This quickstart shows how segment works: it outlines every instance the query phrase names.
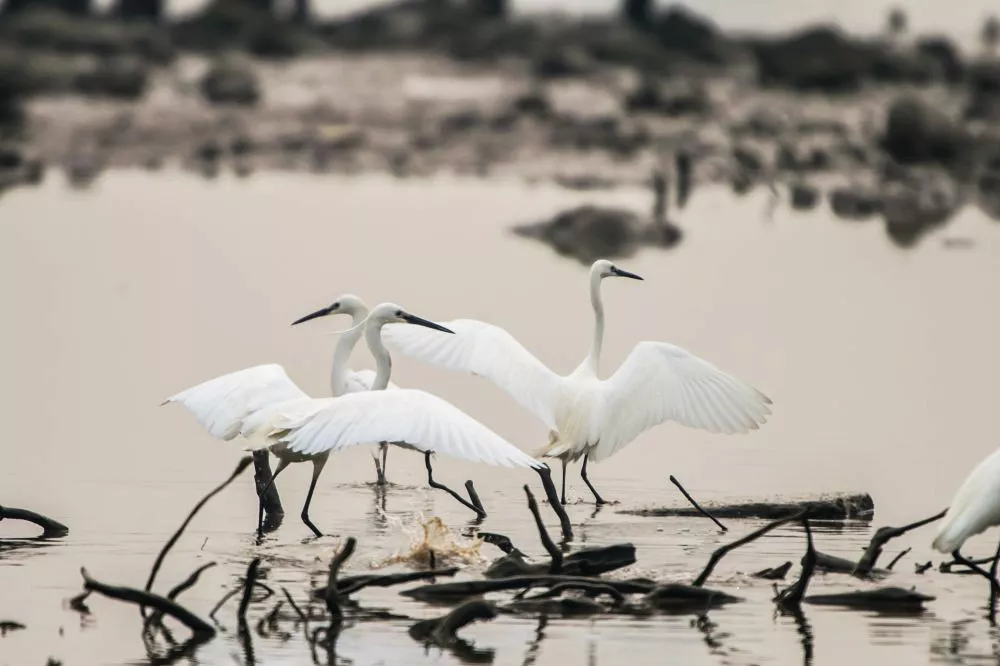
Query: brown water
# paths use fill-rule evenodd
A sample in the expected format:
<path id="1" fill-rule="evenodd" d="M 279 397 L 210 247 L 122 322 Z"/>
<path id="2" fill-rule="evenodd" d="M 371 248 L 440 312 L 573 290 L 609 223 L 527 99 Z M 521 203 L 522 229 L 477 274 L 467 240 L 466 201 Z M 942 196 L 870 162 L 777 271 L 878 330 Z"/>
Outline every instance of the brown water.
<path id="1" fill-rule="evenodd" d="M 0 367 L 0 415 L 5 431 L 0 479 L 0 503 L 39 510 L 70 525 L 70 537 L 45 545 L 22 541 L 0 553 L 0 616 L 28 626 L 0 639 L 0 664 L 40 664 L 51 655 L 68 664 L 145 663 L 136 609 L 95 597 L 86 622 L 63 604 L 81 589 L 79 566 L 110 582 L 142 586 L 155 554 L 197 499 L 229 473 L 242 447 L 210 439 L 182 408 L 156 406 L 171 393 L 216 375 L 263 362 L 280 362 L 308 393 L 325 396 L 333 333 L 347 322 L 329 320 L 291 329 L 288 323 L 350 290 L 373 304 L 390 299 L 427 318 L 475 317 L 502 324 L 555 370 L 569 371 L 587 351 L 591 322 L 584 267 L 506 232 L 507 225 L 537 218 L 586 199 L 647 208 L 646 192 L 588 195 L 513 183 L 447 180 L 411 182 L 284 175 L 206 181 L 182 174 L 111 173 L 86 194 L 69 190 L 55 177 L 40 189 L 9 192 L 0 204 L 0 301 L 4 309 Z M 579 543 L 635 542 L 640 563 L 622 574 L 688 581 L 718 544 L 731 540 L 700 519 L 647 519 L 617 514 L 620 509 L 683 503 L 666 478 L 675 473 L 702 500 L 848 490 L 869 491 L 877 504 L 875 526 L 908 522 L 943 507 L 970 468 L 994 448 L 1000 330 L 1000 229 L 971 209 L 911 252 L 894 248 L 878 223 L 840 223 L 824 211 L 803 215 L 781 211 L 768 223 L 766 193 L 738 200 L 706 188 L 678 218 L 687 240 L 673 252 L 646 251 L 620 264 L 647 277 L 645 282 L 608 282 L 604 290 L 609 321 L 603 372 L 608 375 L 639 339 L 667 340 L 692 350 L 768 393 L 775 401 L 771 422 L 752 436 L 715 436 L 666 424 L 590 471 L 599 490 L 621 503 L 595 513 L 573 469 L 570 510 Z M 305 586 L 347 534 L 360 540 L 351 572 L 404 549 L 415 511 L 437 516 L 461 531 L 470 515 L 443 494 L 428 492 L 419 455 L 393 449 L 389 458 L 390 489 L 381 515 L 367 449 L 337 455 L 325 471 L 313 507 L 313 520 L 332 535 L 314 541 L 297 518 L 309 471 L 296 465 L 278 482 L 289 517 L 258 549 L 251 536 L 256 507 L 249 475 L 207 505 L 168 559 L 157 588 L 168 589 L 202 562 L 219 561 L 184 600 L 204 615 L 255 554 L 264 556 L 270 579 L 304 595 Z M 780 664 L 803 662 L 803 646 L 793 618 L 773 617 L 770 584 L 744 574 L 802 556 L 802 532 L 789 528 L 733 554 L 720 565 L 711 583 L 750 600 L 710 614 L 716 626 L 707 635 L 684 616 L 551 620 L 539 635 L 537 617 L 505 618 L 467 628 L 463 636 L 496 652 L 495 664 L 643 663 Z M 931 559 L 931 527 L 891 543 L 888 556 L 913 545 L 890 582 L 938 596 L 923 615 L 903 618 L 807 607 L 816 664 L 993 663 L 1000 639 L 981 618 L 985 587 L 970 576 L 914 575 L 913 564 Z M 546 440 L 544 427 L 488 383 L 397 358 L 393 380 L 441 394 L 530 452 Z M 519 486 L 535 476 L 439 460 L 439 478 L 455 485 L 472 476 L 490 513 L 482 528 L 507 534 L 524 550 L 541 553 Z M 455 657 L 413 642 L 402 620 L 349 626 L 338 642 L 338 660 L 353 664 L 456 663 Z M 863 524 L 817 531 L 821 551 L 856 557 L 873 527 Z M 197 652 L 198 663 L 241 663 L 231 606 L 219 615 L 229 631 Z M 259 664 L 302 663 L 309 656 L 305 641 L 254 638 Z M 427 618 L 442 611 L 406 600 L 393 589 L 363 591 L 361 602 Z M 844 575 L 814 578 L 813 592 L 859 587 Z M 994 534 L 969 542 L 969 553 L 992 553 Z M 947 249 L 942 240 L 956 235 L 975 239 L 972 249 Z M 32 527 L 2 523 L 4 538 L 35 534 Z M 731 535 L 747 532 L 758 523 L 731 521 Z M 357 350 L 354 367 L 371 366 L 366 351 Z M 484 544 L 478 570 L 498 551 Z"/>

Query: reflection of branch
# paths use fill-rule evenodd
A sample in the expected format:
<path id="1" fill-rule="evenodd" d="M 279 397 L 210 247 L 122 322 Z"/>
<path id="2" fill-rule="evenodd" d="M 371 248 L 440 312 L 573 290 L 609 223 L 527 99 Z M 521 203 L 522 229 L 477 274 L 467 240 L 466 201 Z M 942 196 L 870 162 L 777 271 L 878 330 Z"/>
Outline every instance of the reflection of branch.
<path id="1" fill-rule="evenodd" d="M 895 556 L 890 562 L 887 566 L 887 570 L 892 570 L 896 563 L 912 550 L 911 546 L 906 548 Z"/>
<path id="2" fill-rule="evenodd" d="M 789 611 L 796 624 L 797 633 L 801 636 L 801 642 L 803 649 L 803 666 L 811 666 L 813 661 L 814 649 L 814 637 L 811 626 L 801 608 Z"/>
<path id="3" fill-rule="evenodd" d="M 536 661 L 541 642 L 545 636 L 545 629 L 548 623 L 549 617 L 547 613 L 540 613 L 538 620 L 538 624 L 535 630 L 535 636 L 529 644 L 523 661 L 522 666 L 532 666 Z"/>
<path id="4" fill-rule="evenodd" d="M 680 491 L 687 500 L 691 503 L 693 507 L 703 515 L 711 520 L 720 528 L 722 532 L 727 532 L 728 530 L 720 521 L 698 504 L 690 494 L 686 490 L 675 476 L 671 475 L 669 479 Z"/>
<path id="5" fill-rule="evenodd" d="M 812 534 L 808 518 L 802 517 L 802 524 L 807 540 L 807 551 L 803 559 L 802 568 L 799 579 L 794 584 L 778 593 L 774 600 L 780 607 L 788 609 L 796 609 L 800 607 L 804 595 L 816 567 L 817 558 L 813 543 Z"/>
<path id="6" fill-rule="evenodd" d="M 238 608 L 237 615 L 239 621 L 245 622 L 246 613 L 252 598 L 252 594 L 256 580 L 258 575 L 261 558 L 258 557 L 253 559 L 248 566 L 245 578 L 242 598 Z"/>
<path id="7" fill-rule="evenodd" d="M 45 516 L 28 510 L 9 507 L 0 506 L 0 521 L 5 519 L 26 521 L 35 524 L 43 529 L 43 533 L 40 538 L 58 538 L 66 536 L 69 532 L 69 528 L 61 523 Z"/>
<path id="8" fill-rule="evenodd" d="M 149 592 L 166 555 L 179 539 L 193 518 L 210 499 L 220 492 L 236 478 L 245 471 L 252 461 L 252 456 L 245 456 L 240 460 L 232 474 L 221 484 L 209 493 L 196 504 L 175 534 L 171 537 L 157 556 L 144 589 Z"/>
<path id="9" fill-rule="evenodd" d="M 90 577 L 85 568 L 81 568 L 85 589 L 90 590 L 111 598 L 153 608 L 168 616 L 177 620 L 190 629 L 196 636 L 207 640 L 213 638 L 216 632 L 212 626 L 191 612 L 173 601 L 152 593 L 132 588 L 108 585 L 100 582 Z"/>
<path id="10" fill-rule="evenodd" d="M 496 617 L 496 610 L 492 604 L 480 599 L 476 599 L 465 602 L 442 617 L 419 621 L 410 627 L 409 632 L 410 636 L 416 640 L 429 642 L 440 647 L 447 647 L 454 643 L 458 638 L 456 634 L 461 628 L 477 620 L 490 620 Z"/>
<path id="11" fill-rule="evenodd" d="M 733 550 L 757 539 L 778 527 L 790 522 L 797 521 L 805 515 L 805 511 L 801 511 L 791 515 L 771 522 L 732 543 L 724 545 L 714 551 L 704 569 L 691 585 L 698 587 L 702 586 L 711 574 L 717 564 L 727 554 Z"/>

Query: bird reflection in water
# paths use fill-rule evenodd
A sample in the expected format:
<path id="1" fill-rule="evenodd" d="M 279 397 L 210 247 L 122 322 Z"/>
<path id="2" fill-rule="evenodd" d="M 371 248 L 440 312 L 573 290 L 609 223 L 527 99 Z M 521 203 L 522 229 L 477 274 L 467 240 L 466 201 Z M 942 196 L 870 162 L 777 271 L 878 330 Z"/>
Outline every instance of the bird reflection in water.
<path id="1" fill-rule="evenodd" d="M 386 511 L 387 485 L 383 484 L 372 484 L 373 500 L 372 507 L 368 514 L 373 529 L 373 533 L 378 536 L 383 536 L 387 534 L 389 526 L 388 516 Z"/>
<path id="2" fill-rule="evenodd" d="M 541 642 L 546 636 L 545 630 L 549 621 L 549 617 L 547 613 L 543 613 L 539 615 L 538 622 L 535 632 L 535 636 L 529 644 L 525 654 L 522 666 L 532 666 L 536 662 Z"/>

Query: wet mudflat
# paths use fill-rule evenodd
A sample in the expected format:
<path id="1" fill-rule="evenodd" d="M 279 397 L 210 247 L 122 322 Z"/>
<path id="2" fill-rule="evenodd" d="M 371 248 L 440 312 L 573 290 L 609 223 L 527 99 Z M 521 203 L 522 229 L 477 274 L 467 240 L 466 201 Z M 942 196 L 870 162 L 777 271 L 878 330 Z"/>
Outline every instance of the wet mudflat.
<path id="1" fill-rule="evenodd" d="M 5 195 L 0 220 L 0 292 L 5 309 L 0 400 L 5 431 L 2 502 L 41 511 L 71 526 L 68 538 L 46 543 L 6 540 L 38 529 L 5 521 L 0 559 L 0 618 L 26 625 L 0 638 L 0 663 L 146 663 L 136 608 L 92 596 L 84 618 L 64 603 L 82 590 L 79 567 L 106 583 L 141 586 L 159 549 L 199 498 L 224 478 L 241 454 L 238 445 L 211 440 L 183 410 L 157 406 L 166 396 L 209 377 L 263 362 L 279 362 L 308 393 L 324 396 L 337 321 L 300 331 L 287 324 L 347 290 L 373 303 L 389 299 L 437 320 L 472 316 L 502 325 L 556 370 L 570 370 L 586 352 L 591 324 L 583 267 L 509 231 L 510 225 L 590 201 L 645 209 L 649 194 L 631 190 L 583 195 L 548 186 L 440 178 L 402 183 L 379 177 L 350 179 L 273 175 L 207 181 L 179 173 L 111 172 L 87 192 L 71 191 L 57 178 Z M 603 496 L 620 502 L 596 511 L 572 467 L 569 510 L 577 546 L 634 542 L 639 562 L 608 577 L 691 582 L 714 549 L 765 523 L 727 518 L 727 535 L 703 517 L 636 517 L 619 511 L 687 505 L 668 478 L 674 473 L 702 503 L 843 491 L 869 492 L 875 503 L 874 520 L 814 524 L 817 549 L 856 560 L 877 526 L 908 523 L 943 509 L 969 468 L 992 449 L 1000 312 L 989 288 L 1000 276 L 998 227 L 971 208 L 910 251 L 895 247 L 878 224 L 836 222 L 824 207 L 803 215 L 780 209 L 769 217 L 765 191 L 739 199 L 705 187 L 676 218 L 686 242 L 671 251 L 644 250 L 621 264 L 647 277 L 645 283 L 605 289 L 609 326 L 603 375 L 609 374 L 639 339 L 660 339 L 682 345 L 762 389 L 776 401 L 773 419 L 751 437 L 722 437 L 664 425 L 590 472 Z M 805 606 L 806 625 L 774 612 L 772 583 L 749 574 L 791 560 L 790 584 L 805 548 L 801 528 L 792 524 L 725 558 L 713 574 L 710 587 L 747 599 L 707 614 L 558 618 L 508 614 L 460 633 L 500 664 L 656 662 L 731 663 L 992 663 L 999 638 L 982 618 L 986 588 L 974 577 L 913 570 L 931 558 L 929 527 L 890 542 L 880 566 L 911 545 L 886 583 L 935 596 L 924 613 L 900 616 Z M 183 599 L 203 617 L 259 555 L 268 586 L 286 586 L 303 603 L 348 535 L 358 540 L 343 575 L 425 569 L 410 543 L 424 540 L 420 522 L 437 515 L 452 532 L 434 545 L 440 564 L 464 567 L 457 579 L 477 578 L 501 552 L 487 543 L 470 550 L 471 514 L 445 495 L 428 490 L 419 454 L 392 451 L 385 495 L 373 488 L 374 470 L 367 450 L 340 454 L 329 464 L 313 505 L 313 520 L 330 535 L 314 541 L 296 517 L 308 483 L 308 471 L 293 467 L 278 481 L 288 515 L 282 528 L 255 545 L 253 485 L 246 474 L 204 508 L 167 559 L 158 584 L 167 590 L 203 563 L 218 562 Z M 398 593 L 416 584 L 355 594 L 361 605 L 411 617 L 347 624 L 335 647 L 339 663 L 458 663 L 455 654 L 424 646 L 407 633 L 414 621 L 446 612 Z M 439 393 L 529 452 L 545 444 L 545 428 L 489 384 L 396 358 L 393 381 Z M 434 476 L 456 487 L 471 477 L 490 514 L 478 528 L 507 535 L 532 557 L 545 557 L 520 486 L 537 481 L 531 472 L 497 471 L 440 459 Z M 252 637 L 257 663 L 302 663 L 311 653 L 289 618 L 282 631 Z M 195 654 L 199 664 L 246 660 L 236 635 L 235 600 L 217 614 L 226 631 Z M 811 595 L 871 587 L 847 576 L 820 573 L 811 581 Z M 986 556 L 995 546 L 990 538 L 970 541 L 967 552 Z M 251 626 L 273 607 L 274 599 L 250 605 Z M 550 532 L 559 532 L 555 515 L 541 504 Z M 353 367 L 372 365 L 360 350 Z M 956 250 L 954 237 L 975 241 Z"/>

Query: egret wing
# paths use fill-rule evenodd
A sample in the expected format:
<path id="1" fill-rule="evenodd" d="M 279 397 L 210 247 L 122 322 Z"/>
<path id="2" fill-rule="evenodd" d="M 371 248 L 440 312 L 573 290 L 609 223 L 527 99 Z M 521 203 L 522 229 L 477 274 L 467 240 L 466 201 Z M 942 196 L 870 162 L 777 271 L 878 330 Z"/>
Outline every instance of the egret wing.
<path id="1" fill-rule="evenodd" d="M 426 328 L 409 324 L 388 324 L 382 331 L 383 338 L 388 345 L 404 354 L 450 370 L 467 372 L 486 378 L 507 393 L 552 429 L 556 428 L 553 406 L 561 379 L 521 345 L 515 338 L 502 328 L 478 320 L 461 319 L 442 323 L 455 334 L 445 335 Z"/>
<path id="2" fill-rule="evenodd" d="M 266 364 L 234 372 L 209 380 L 170 397 L 163 404 L 174 402 L 181 404 L 193 414 L 200 425 L 214 437 L 228 441 L 255 428 L 246 428 L 247 423 L 257 421 L 268 411 L 278 405 L 294 401 L 309 400 L 308 396 L 290 379 L 280 364 Z"/>
<path id="3" fill-rule="evenodd" d="M 437 396 L 414 389 L 399 389 L 391 391 L 374 391 L 353 393 L 333 398 L 297 403 L 279 411 L 270 421 L 274 439 L 288 445 L 292 451 L 305 454 L 315 454 L 373 442 L 402 442 L 422 451 L 430 451 L 469 461 L 507 467 L 541 467 L 542 463 L 532 458 L 473 418 Z"/>
<path id="4" fill-rule="evenodd" d="M 596 460 L 605 458 L 632 441 L 645 430 L 669 420 L 691 427 L 718 433 L 743 433 L 760 428 L 770 413 L 771 400 L 761 392 L 720 370 L 710 363 L 677 346 L 666 343 L 645 341 L 638 344 L 618 370 L 602 386 L 603 418 L 600 427 L 600 442 L 592 457 Z"/>
<path id="5" fill-rule="evenodd" d="M 1000 448 L 974 468 L 957 492 L 945 515 L 933 542 L 933 548 L 941 552 L 950 553 L 960 548 L 965 540 L 982 532 L 987 528 L 1000 522 L 1000 480 Z"/>

